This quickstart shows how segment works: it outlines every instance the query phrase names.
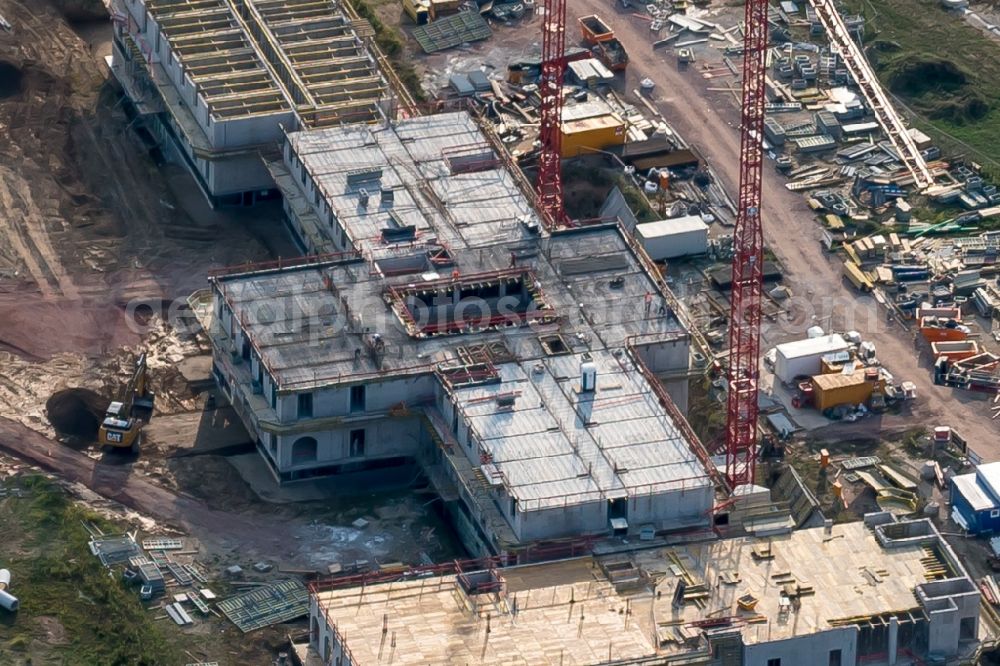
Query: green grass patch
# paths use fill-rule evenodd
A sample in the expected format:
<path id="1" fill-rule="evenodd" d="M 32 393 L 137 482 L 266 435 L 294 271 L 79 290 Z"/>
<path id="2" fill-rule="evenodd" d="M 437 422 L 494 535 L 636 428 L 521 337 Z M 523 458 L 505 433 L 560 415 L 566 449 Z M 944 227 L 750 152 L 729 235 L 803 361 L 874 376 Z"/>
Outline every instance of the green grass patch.
<path id="1" fill-rule="evenodd" d="M 619 175 L 616 179 L 616 183 L 621 191 L 626 201 L 636 216 L 639 223 L 651 222 L 660 219 L 660 216 L 654 211 L 645 195 L 628 179 L 624 175 Z"/>
<path id="2" fill-rule="evenodd" d="M 22 485 L 29 490 L 24 499 L 8 499 L 0 508 L 0 519 L 7 529 L 19 529 L 23 539 L 16 554 L 7 555 L 5 564 L 12 572 L 12 590 L 20 600 L 20 611 L 0 626 L 0 664 L 29 648 L 32 639 L 46 640 L 35 618 L 54 617 L 66 630 L 66 644 L 45 647 L 57 655 L 58 663 L 73 665 L 139 666 L 157 664 L 183 663 L 178 650 L 168 642 L 141 603 L 136 590 L 125 587 L 118 576 L 106 570 L 88 549 L 89 534 L 81 523 L 86 520 L 111 533 L 121 531 L 114 525 L 71 501 L 63 490 L 40 475 L 22 478 Z"/>
<path id="3" fill-rule="evenodd" d="M 697 377 L 689 380 L 688 404 L 687 420 L 703 443 L 710 446 L 724 437 L 727 419 L 726 405 L 718 400 L 708 377 Z"/>
<path id="4" fill-rule="evenodd" d="M 419 76 L 405 50 L 405 36 L 397 29 L 388 25 L 380 19 L 376 11 L 375 5 L 364 0 L 350 0 L 357 14 L 370 22 L 375 32 L 375 42 L 386 56 L 400 80 L 417 102 L 428 101 L 421 85 Z"/>
<path id="5" fill-rule="evenodd" d="M 991 157 L 1000 153 L 1000 45 L 956 14 L 945 12 L 936 0 L 846 0 L 850 10 L 866 17 L 865 40 L 866 52 L 886 87 L 925 122 L 918 124 L 932 135 L 947 152 L 960 152 L 998 169 L 1000 165 Z"/>

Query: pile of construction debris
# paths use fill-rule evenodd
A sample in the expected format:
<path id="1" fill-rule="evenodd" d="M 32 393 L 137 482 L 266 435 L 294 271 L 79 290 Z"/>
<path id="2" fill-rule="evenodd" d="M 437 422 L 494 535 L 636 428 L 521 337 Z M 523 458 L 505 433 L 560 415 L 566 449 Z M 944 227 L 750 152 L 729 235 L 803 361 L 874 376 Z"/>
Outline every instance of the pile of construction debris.
<path id="1" fill-rule="evenodd" d="M 215 604 L 220 611 L 244 632 L 299 618 L 308 613 L 308 592 L 303 583 L 294 579 L 260 582 L 231 580 L 228 585 L 250 589 L 217 603 L 217 595 L 208 586 L 208 576 L 192 559 L 199 551 L 185 539 L 174 537 L 148 537 L 137 543 L 135 532 L 109 536 L 90 523 L 83 524 L 91 535 L 90 550 L 108 569 L 120 569 L 122 578 L 128 584 L 138 585 L 141 600 L 153 603 L 150 610 L 161 610 L 179 626 L 192 625 L 198 617 L 207 618 L 210 614 L 219 615 L 209 604 Z M 232 565 L 225 573 L 231 578 L 243 578 L 242 567 Z M 268 563 L 259 562 L 252 567 L 259 573 L 269 573 L 273 567 Z"/>

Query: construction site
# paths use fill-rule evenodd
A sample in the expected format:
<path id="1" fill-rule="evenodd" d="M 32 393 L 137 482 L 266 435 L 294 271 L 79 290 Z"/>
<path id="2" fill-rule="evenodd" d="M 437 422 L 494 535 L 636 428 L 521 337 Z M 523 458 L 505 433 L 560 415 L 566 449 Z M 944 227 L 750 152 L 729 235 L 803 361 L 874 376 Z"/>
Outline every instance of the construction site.
<path id="1" fill-rule="evenodd" d="M 989 663 L 1000 636 L 1000 484 L 996 477 L 1000 383 L 998 183 L 993 163 L 926 119 L 884 56 L 887 19 L 822 0 L 777 3 L 457 2 L 450 0 L 116 0 L 101 4 L 0 1 L 0 235 L 0 529 L 14 536 L 0 553 L 0 661 L 5 663 L 294 664 L 672 664 L 726 666 Z M 985 63 L 1000 53 L 997 37 L 931 3 L 956 39 L 977 30 Z M 967 123 L 990 118 L 967 104 Z"/>

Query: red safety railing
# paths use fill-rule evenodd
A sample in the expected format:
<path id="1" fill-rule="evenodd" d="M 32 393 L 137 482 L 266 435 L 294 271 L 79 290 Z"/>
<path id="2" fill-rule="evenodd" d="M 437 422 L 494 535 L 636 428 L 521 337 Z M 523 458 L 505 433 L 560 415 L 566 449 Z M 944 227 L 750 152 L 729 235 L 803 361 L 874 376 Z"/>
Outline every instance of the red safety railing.
<path id="1" fill-rule="evenodd" d="M 676 406 L 655 374 L 650 370 L 641 357 L 641 352 L 636 344 L 637 340 L 644 338 L 654 338 L 659 339 L 656 334 L 640 336 L 631 336 L 626 341 L 626 347 L 636 367 L 645 378 L 661 404 L 668 413 L 689 444 L 692 451 L 703 465 L 717 487 L 728 490 L 726 482 L 713 463 L 704 445 L 685 417 Z"/>
<path id="2" fill-rule="evenodd" d="M 388 571 L 380 570 L 338 576 L 310 582 L 307 586 L 311 594 L 315 595 L 322 592 L 353 587 L 428 577 L 453 575 L 464 571 L 469 572 L 507 566 L 515 563 L 515 559 L 507 555 L 459 560 L 458 559 L 438 564 L 413 566 L 405 569 Z"/>

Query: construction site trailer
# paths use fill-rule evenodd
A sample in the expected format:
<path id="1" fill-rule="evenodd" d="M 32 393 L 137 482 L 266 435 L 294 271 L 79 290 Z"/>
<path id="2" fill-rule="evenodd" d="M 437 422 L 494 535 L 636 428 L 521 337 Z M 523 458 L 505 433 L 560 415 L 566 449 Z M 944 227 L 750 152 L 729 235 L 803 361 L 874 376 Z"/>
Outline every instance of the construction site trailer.
<path id="1" fill-rule="evenodd" d="M 995 533 L 1000 530 L 1000 503 L 996 498 L 997 489 L 1000 485 L 1000 463 L 995 462 L 980 465 L 971 473 L 953 476 L 951 482 L 951 501 L 953 505 L 953 515 L 961 526 L 972 534 Z"/>
<path id="2" fill-rule="evenodd" d="M 636 225 L 636 235 L 639 242 L 654 261 L 703 254 L 708 250 L 708 226 L 697 214 Z"/>
<path id="3" fill-rule="evenodd" d="M 855 406 L 866 403 L 872 396 L 874 384 L 866 379 L 863 371 L 857 371 L 850 374 L 827 374 L 814 376 L 812 380 L 814 405 L 821 411 L 842 405 L 851 405 Z"/>
<path id="4" fill-rule="evenodd" d="M 822 358 L 828 354 L 845 351 L 850 347 L 841 335 L 835 334 L 781 344 L 776 347 L 775 368 L 775 376 L 783 383 L 791 382 L 796 376 L 812 376 L 820 374 Z"/>
<path id="5" fill-rule="evenodd" d="M 609 147 L 622 145 L 626 138 L 626 125 L 624 120 L 613 112 L 601 115 L 563 122 L 561 130 L 562 134 L 562 157 L 567 158 L 596 153 Z"/>

